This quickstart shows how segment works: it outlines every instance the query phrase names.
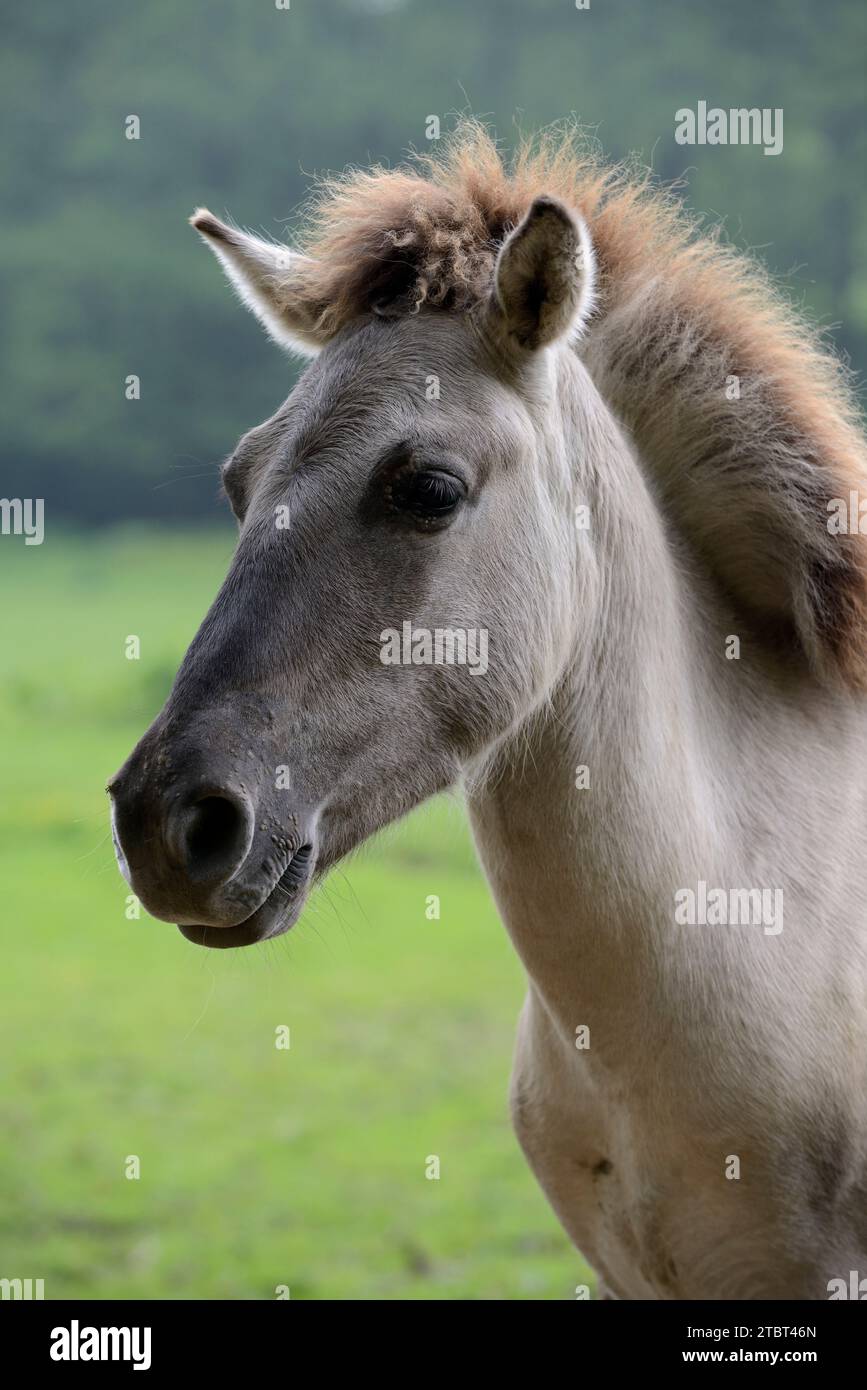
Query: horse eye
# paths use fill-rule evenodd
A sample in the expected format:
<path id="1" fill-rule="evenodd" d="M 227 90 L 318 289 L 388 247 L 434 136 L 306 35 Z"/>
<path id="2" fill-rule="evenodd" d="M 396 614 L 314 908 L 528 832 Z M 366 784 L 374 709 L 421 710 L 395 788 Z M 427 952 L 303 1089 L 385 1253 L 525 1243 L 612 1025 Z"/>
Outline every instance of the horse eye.
<path id="1" fill-rule="evenodd" d="M 465 488 L 461 480 L 451 474 L 439 471 L 429 470 L 402 473 L 393 483 L 390 490 L 390 500 L 392 507 L 420 519 L 433 521 L 445 518 L 454 511 L 465 496 Z"/>

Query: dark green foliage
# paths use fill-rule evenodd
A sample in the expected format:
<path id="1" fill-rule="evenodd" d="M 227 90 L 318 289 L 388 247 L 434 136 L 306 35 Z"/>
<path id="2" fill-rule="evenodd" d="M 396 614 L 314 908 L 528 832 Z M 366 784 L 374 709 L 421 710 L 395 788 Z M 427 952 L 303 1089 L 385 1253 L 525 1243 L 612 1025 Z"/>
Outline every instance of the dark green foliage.
<path id="1" fill-rule="evenodd" d="M 294 0 L 287 12 L 268 0 L 124 0 L 66 0 L 62 6 L 5 6 L 0 102 L 4 132 L 0 176 L 5 222 L 2 280 L 2 494 L 45 497 L 49 514 L 88 519 L 216 516 L 216 463 L 243 429 L 270 413 L 287 393 L 294 371 L 236 304 L 184 218 L 198 202 L 276 234 L 303 197 L 308 172 L 376 159 L 396 161 L 410 145 L 425 146 L 425 118 L 469 108 L 493 121 L 503 142 L 572 112 L 594 127 L 612 157 L 637 151 L 667 179 L 689 173 L 687 196 L 699 209 L 725 218 L 727 234 L 740 244 L 755 246 L 820 321 L 840 325 L 835 337 L 857 368 L 867 360 L 865 38 L 867 11 L 861 0 L 727 0 L 593 0 L 587 12 L 560 0 Z M 721 106 L 783 107 L 786 147 L 776 159 L 753 147 L 684 148 L 674 141 L 675 110 L 702 100 Z M 142 400 L 124 400 L 124 380 L 130 372 L 141 376 Z M 123 121 L 131 113 L 141 119 L 141 140 L 126 140 Z"/>

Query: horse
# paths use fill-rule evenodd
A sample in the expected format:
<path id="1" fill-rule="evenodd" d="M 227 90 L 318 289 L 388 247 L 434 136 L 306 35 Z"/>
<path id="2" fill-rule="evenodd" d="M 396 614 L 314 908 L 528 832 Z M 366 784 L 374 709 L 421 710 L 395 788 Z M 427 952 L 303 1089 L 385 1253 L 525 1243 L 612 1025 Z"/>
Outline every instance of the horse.
<path id="1" fill-rule="evenodd" d="M 146 908 L 201 946 L 236 947 L 271 939 L 296 923 L 312 885 L 370 835 L 449 787 L 462 787 L 479 858 L 527 978 L 511 1081 L 511 1115 L 521 1148 L 565 1231 L 597 1272 L 601 1296 L 622 1299 L 820 1299 L 867 1264 L 867 938 L 864 889 L 867 542 L 847 499 L 865 496 L 864 436 L 848 368 L 760 265 L 686 211 L 679 196 L 633 166 L 610 165 L 572 128 L 542 133 L 506 159 L 485 127 L 467 121 L 432 153 L 319 180 L 291 245 L 252 235 L 200 208 L 190 220 L 269 335 L 307 365 L 277 413 L 245 434 L 221 472 L 240 535 L 227 576 L 184 658 L 165 706 L 109 785 L 118 864 Z M 485 669 L 465 658 L 484 633 Z"/>

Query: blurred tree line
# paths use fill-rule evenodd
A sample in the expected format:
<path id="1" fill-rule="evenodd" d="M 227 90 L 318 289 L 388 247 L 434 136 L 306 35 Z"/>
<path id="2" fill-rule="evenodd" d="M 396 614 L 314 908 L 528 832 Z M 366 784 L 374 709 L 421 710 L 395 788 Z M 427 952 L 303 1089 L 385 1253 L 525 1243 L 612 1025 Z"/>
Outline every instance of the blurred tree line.
<path id="1" fill-rule="evenodd" d="M 424 146 L 426 117 L 468 110 L 491 120 L 505 146 L 525 132 L 575 112 L 614 158 L 637 151 L 664 178 L 688 177 L 685 195 L 697 208 L 725 219 L 728 236 L 759 251 L 815 316 L 829 325 L 857 370 L 867 363 L 867 82 L 864 65 L 867 5 L 857 0 L 591 0 L 589 10 L 564 0 L 294 0 L 183 0 L 65 0 L 64 5 L 19 5 L 3 0 L 0 179 L 4 217 L 2 272 L 2 496 L 45 496 L 48 515 L 98 522 L 121 517 L 213 518 L 217 463 L 244 429 L 274 411 L 296 372 L 233 301 L 213 261 L 184 220 L 198 202 L 253 228 L 279 234 L 303 197 L 309 173 L 374 159 L 395 162 L 409 146 Z M 784 108 L 784 151 L 771 158 L 755 147 L 682 147 L 674 141 L 676 109 L 708 105 Z M 126 399 L 128 376 L 140 377 L 141 399 Z M 140 118 L 140 139 L 125 138 L 129 115 Z"/>

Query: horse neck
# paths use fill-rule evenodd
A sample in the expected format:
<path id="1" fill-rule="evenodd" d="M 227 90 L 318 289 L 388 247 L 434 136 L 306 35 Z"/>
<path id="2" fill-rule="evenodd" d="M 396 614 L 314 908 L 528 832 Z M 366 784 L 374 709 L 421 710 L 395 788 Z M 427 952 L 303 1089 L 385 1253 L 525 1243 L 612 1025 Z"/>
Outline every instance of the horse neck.
<path id="1" fill-rule="evenodd" d="M 591 989 L 623 989 L 630 971 L 637 974 L 642 953 L 654 951 L 663 932 L 671 928 L 675 888 L 694 879 L 696 865 L 711 866 L 715 855 L 705 784 L 708 751 L 703 735 L 714 700 L 701 595 L 685 584 L 660 517 L 636 461 L 612 419 L 595 404 L 593 420 L 577 424 L 584 433 L 575 454 L 596 464 L 575 466 L 574 501 L 590 504 L 588 544 L 578 548 L 575 613 L 563 639 L 570 650 L 565 672 L 546 706 L 498 748 L 483 770 L 468 779 L 468 805 L 479 852 L 502 915 L 534 983 L 564 1020 L 575 1022 L 575 982 L 579 975 Z"/>

